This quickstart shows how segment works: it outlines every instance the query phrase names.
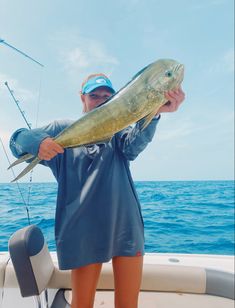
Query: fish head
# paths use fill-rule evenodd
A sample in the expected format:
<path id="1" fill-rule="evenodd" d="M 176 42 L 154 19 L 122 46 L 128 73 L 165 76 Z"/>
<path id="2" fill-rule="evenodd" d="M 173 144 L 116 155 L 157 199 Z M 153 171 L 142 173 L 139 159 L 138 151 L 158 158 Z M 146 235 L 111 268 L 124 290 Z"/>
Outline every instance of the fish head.
<path id="1" fill-rule="evenodd" d="M 174 60 L 170 59 L 161 59 L 149 65 L 146 70 L 145 75 L 146 78 L 145 81 L 148 86 L 157 91 L 163 93 L 167 91 L 172 90 L 178 88 L 181 84 L 183 80 L 184 76 L 184 65 Z"/>

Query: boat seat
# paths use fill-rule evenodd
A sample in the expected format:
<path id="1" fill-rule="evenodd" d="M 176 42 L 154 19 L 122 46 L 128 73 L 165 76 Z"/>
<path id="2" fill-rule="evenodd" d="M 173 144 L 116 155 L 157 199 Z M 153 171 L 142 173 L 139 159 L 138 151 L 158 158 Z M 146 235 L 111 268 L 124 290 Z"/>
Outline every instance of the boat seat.
<path id="1" fill-rule="evenodd" d="M 45 291 L 54 271 L 54 265 L 42 232 L 36 225 L 31 225 L 16 231 L 11 237 L 9 241 L 9 251 L 22 297 L 37 296 L 38 307 L 41 307 L 41 302 L 40 295 Z M 58 290 L 50 307 L 53 308 L 68 308 L 70 306 L 65 299 L 64 294 L 64 289 Z"/>

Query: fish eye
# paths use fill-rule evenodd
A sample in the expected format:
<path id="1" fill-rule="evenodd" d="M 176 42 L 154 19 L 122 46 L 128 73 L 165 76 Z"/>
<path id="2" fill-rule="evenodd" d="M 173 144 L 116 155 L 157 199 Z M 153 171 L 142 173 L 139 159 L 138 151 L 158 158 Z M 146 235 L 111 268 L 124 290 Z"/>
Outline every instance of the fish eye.
<path id="1" fill-rule="evenodd" d="M 165 74 L 166 77 L 172 77 L 172 71 L 166 71 Z"/>

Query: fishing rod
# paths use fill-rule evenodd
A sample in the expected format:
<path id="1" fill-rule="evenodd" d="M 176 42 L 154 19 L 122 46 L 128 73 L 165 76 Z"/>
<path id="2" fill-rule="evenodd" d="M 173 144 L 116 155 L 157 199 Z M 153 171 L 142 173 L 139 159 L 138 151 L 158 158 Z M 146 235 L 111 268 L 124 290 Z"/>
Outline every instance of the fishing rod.
<path id="1" fill-rule="evenodd" d="M 6 42 L 4 39 L 0 38 L 0 44 L 2 44 L 8 47 L 9 47 L 22 55 L 31 60 L 42 67 L 43 67 L 45 66 L 33 58 L 22 51 Z"/>
<path id="2" fill-rule="evenodd" d="M 33 58 L 22 51 L 6 42 L 4 39 L 0 38 L 0 44 L 4 44 L 5 46 L 9 47 L 15 51 L 19 53 L 25 57 L 29 59 L 40 66 L 42 68 L 44 68 L 44 65 Z M 21 111 L 18 104 L 18 103 L 17 99 L 16 101 L 13 95 L 13 91 L 10 90 L 6 81 L 5 84 L 7 87 L 16 104 L 20 111 L 28 127 L 31 128 L 31 123 L 30 126 L 24 115 L 24 112 Z M 41 80 L 40 78 L 39 94 L 37 107 L 36 120 L 36 125 L 37 127 L 38 113 L 39 109 L 38 111 L 40 96 L 41 84 Z"/>
<path id="3" fill-rule="evenodd" d="M 0 44 L 2 44 L 10 48 L 19 53 L 25 57 L 32 61 L 38 65 L 42 68 L 45 66 L 33 58 L 22 51 L 6 42 L 4 39 L 0 38 Z M 31 125 L 27 120 L 24 112 L 21 108 L 19 104 L 19 102 L 15 97 L 13 93 L 13 92 L 8 85 L 7 81 L 6 80 L 5 84 L 16 105 L 20 112 L 23 118 L 29 129 L 31 129 Z M 30 224 L 29 210 L 24 198 L 21 190 L 17 181 L 17 186 L 22 199 L 24 204 L 25 204 L 27 213 L 28 220 L 29 226 Z M 30 179 L 30 184 L 28 192 L 28 204 L 29 206 L 29 201 L 31 188 L 32 180 L 32 172 L 31 170 Z M 1 138 L 0 139 L 0 143 L 1 143 L 5 154 L 7 158 L 9 164 L 10 164 L 10 160 L 7 154 L 7 152 L 4 146 L 4 144 Z M 15 179 L 15 175 L 13 170 L 12 169 L 12 173 Z M 38 118 L 38 107 L 37 109 L 37 116 Z M 40 89 L 41 87 L 41 79 L 40 81 Z M 39 103 L 39 99 L 38 97 L 38 101 Z M 36 120 L 37 123 L 37 118 Z"/>
<path id="4" fill-rule="evenodd" d="M 28 222 L 29 226 L 31 224 L 30 222 L 29 207 L 28 209 L 29 202 L 28 200 L 28 204 L 27 206 L 26 202 L 24 198 L 23 194 L 20 188 L 18 181 L 16 181 L 16 183 L 18 188 L 19 194 L 20 192 L 21 197 L 26 209 Z M 3 148 L 3 150 L 7 159 L 8 163 L 11 164 L 10 160 L 5 147 L 3 141 L 1 137 L 0 138 L 0 142 Z M 15 178 L 15 174 L 13 168 L 11 168 L 12 173 Z"/>
<path id="5" fill-rule="evenodd" d="M 19 100 L 17 100 L 13 93 L 15 92 L 9 87 L 7 80 L 4 84 L 5 84 L 12 98 L 24 120 L 29 129 L 31 130 L 32 127 L 31 123 L 29 123 L 25 115 L 25 113 L 21 108 L 19 104 L 20 103 Z M 25 203 L 26 209 L 27 211 L 28 221 L 30 225 L 29 210 L 28 208 L 29 204 L 30 195 L 31 191 L 32 177 L 33 169 L 30 174 L 30 181 L 29 179 L 30 184 L 28 189 L 28 193 L 27 204 L 26 203 L 23 197 L 22 197 L 23 195 L 20 189 L 19 185 L 17 185 L 22 198 L 24 203 Z M 7 155 L 5 149 L 4 151 L 7 157 Z M 10 164 L 11 164 L 9 160 L 8 158 L 9 165 Z M 3 147 L 4 149 L 4 146 L 2 142 Z M 14 176 L 14 173 L 13 174 Z"/>
<path id="6" fill-rule="evenodd" d="M 32 124 L 28 122 L 25 116 L 25 113 L 21 108 L 19 104 L 19 102 L 15 97 L 13 93 L 15 92 L 11 89 L 10 88 L 7 81 L 3 84 L 5 84 L 7 88 L 15 103 L 23 118 L 29 129 L 31 129 L 32 125 Z"/>
<path id="7" fill-rule="evenodd" d="M 29 207 L 28 209 L 32 180 L 32 174 L 33 170 L 32 169 L 30 176 L 30 183 L 28 191 L 28 196 L 27 205 L 19 185 L 18 181 L 16 181 L 17 187 L 22 199 L 24 204 L 25 204 L 27 215 L 28 223 L 30 226 L 31 222 L 30 223 Z M 0 38 L 0 44 L 4 44 L 5 46 L 9 47 L 24 56 L 40 66 L 42 68 L 44 68 L 44 65 L 34 59 L 25 53 L 20 50 L 9 44 L 4 40 Z M 7 82 L 5 82 L 5 84 L 20 112 L 29 129 L 31 129 L 31 125 L 27 120 L 25 116 L 25 114 L 22 110 L 19 105 L 19 101 L 14 97 L 13 92 L 9 87 Z M 2 145 L 4 152 L 10 166 L 11 163 L 6 150 L 3 142 L 0 136 L 0 142 Z M 39 104 L 40 97 L 41 83 L 41 78 L 40 80 L 39 93 L 37 105 L 40 105 Z M 38 114 L 38 106 L 37 106 L 36 120 L 36 124 L 37 126 Z M 2 288 L 2 292 L 1 296 L 3 301 L 4 293 L 4 288 Z M 15 178 L 15 174 L 13 169 L 11 168 L 14 179 Z M 10 256 L 7 261 L 7 263 L 9 262 L 10 258 Z"/>

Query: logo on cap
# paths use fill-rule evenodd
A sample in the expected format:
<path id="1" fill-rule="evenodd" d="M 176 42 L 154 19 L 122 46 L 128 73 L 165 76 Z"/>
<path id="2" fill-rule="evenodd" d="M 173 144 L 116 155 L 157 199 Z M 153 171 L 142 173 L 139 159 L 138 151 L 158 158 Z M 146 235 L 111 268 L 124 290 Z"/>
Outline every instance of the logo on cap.
<path id="1" fill-rule="evenodd" d="M 99 79 L 98 80 L 97 78 L 96 83 L 107 83 L 105 79 L 101 78 Z"/>

